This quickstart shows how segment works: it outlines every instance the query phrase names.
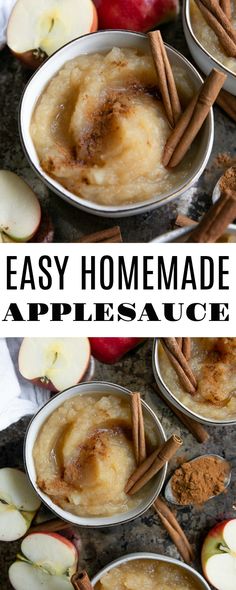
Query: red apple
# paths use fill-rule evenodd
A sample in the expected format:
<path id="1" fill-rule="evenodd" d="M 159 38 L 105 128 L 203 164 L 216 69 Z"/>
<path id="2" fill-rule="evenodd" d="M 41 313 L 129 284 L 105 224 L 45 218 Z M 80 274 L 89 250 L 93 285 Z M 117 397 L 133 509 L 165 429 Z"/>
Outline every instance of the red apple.
<path id="1" fill-rule="evenodd" d="M 208 581 L 218 590 L 236 590 L 236 517 L 219 523 L 210 530 L 203 544 L 201 556 L 203 572 Z"/>
<path id="2" fill-rule="evenodd" d="M 15 590 L 55 590 L 74 590 L 69 578 L 76 570 L 78 557 L 76 549 L 72 542 L 57 533 L 48 533 L 31 533 L 22 541 L 21 548 L 22 554 L 18 555 L 16 561 L 9 567 L 9 578 L 12 585 Z"/>
<path id="3" fill-rule="evenodd" d="M 20 373 L 27 379 L 53 391 L 61 391 L 75 385 L 81 381 L 87 370 L 90 359 L 90 346 L 88 338 L 30 338 L 24 338 L 21 344 L 18 360 Z"/>
<path id="4" fill-rule="evenodd" d="M 32 2 L 32 0 L 17 0 L 9 19 L 7 30 L 7 43 L 12 52 L 28 66 L 33 68 L 37 68 L 47 56 L 51 55 L 58 49 L 70 41 L 80 36 L 97 30 L 97 15 L 95 6 L 91 0 L 54 0 L 37 0 L 37 2 Z"/>
<path id="5" fill-rule="evenodd" d="M 135 31 L 144 32 L 149 30 L 162 23 L 175 18 L 179 10 L 179 0 L 94 0 L 97 9 L 99 29 L 127 29 Z"/>
<path id="6" fill-rule="evenodd" d="M 140 344 L 144 339 L 142 338 L 122 338 L 118 337 L 110 338 L 95 338 L 90 338 L 91 350 L 92 355 L 98 360 L 104 363 L 108 364 L 112 364 L 118 361 L 128 352 Z"/>

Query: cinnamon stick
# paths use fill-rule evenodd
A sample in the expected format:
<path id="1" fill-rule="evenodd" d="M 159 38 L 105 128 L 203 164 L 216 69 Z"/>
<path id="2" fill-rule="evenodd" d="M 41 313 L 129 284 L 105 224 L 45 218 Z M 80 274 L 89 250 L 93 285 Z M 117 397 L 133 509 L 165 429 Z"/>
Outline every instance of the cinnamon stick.
<path id="1" fill-rule="evenodd" d="M 166 462 L 170 460 L 177 451 L 182 444 L 182 439 L 178 436 L 174 434 L 158 449 L 153 452 L 134 472 L 130 477 L 127 483 L 125 488 L 125 492 L 130 495 L 133 495 L 149 482 L 151 478 L 159 472 Z"/>
<path id="2" fill-rule="evenodd" d="M 184 561 L 188 564 L 192 562 L 194 557 L 193 550 L 183 530 L 179 524 L 175 516 L 164 501 L 159 496 L 155 501 L 153 505 L 160 519 L 178 550 Z"/>
<path id="3" fill-rule="evenodd" d="M 189 431 L 195 438 L 201 444 L 206 442 L 209 438 L 209 434 L 201 424 L 192 418 L 191 418 L 176 408 L 177 407 L 168 400 L 162 393 L 160 389 L 158 388 L 156 383 L 154 382 L 153 387 L 158 394 L 165 403 L 172 411 L 176 416 Z"/>
<path id="4" fill-rule="evenodd" d="M 202 13 L 206 21 L 215 33 L 218 38 L 221 45 L 227 55 L 231 57 L 236 57 L 236 32 L 233 27 L 229 19 L 225 14 L 217 0 L 195 0 L 196 3 L 199 9 Z"/>
<path id="5" fill-rule="evenodd" d="M 153 58 L 158 77 L 159 87 L 167 117 L 169 122 L 172 127 L 176 124 L 181 114 L 181 107 L 175 82 L 172 70 L 165 48 L 160 31 L 154 31 L 149 33 L 148 34 Z"/>
<path id="6" fill-rule="evenodd" d="M 223 72 L 213 69 L 204 82 L 197 96 L 192 99 L 177 123 L 175 128 L 169 137 L 166 143 L 163 154 L 163 164 L 171 168 L 177 166 L 182 160 L 199 131 L 209 112 L 212 105 L 215 101 L 219 92 L 222 87 L 227 76 Z"/>
<path id="7" fill-rule="evenodd" d="M 177 337 L 176 340 L 177 343 L 181 350 L 182 350 L 182 344 L 183 338 L 181 337 Z"/>
<path id="8" fill-rule="evenodd" d="M 209 209 L 197 226 L 191 233 L 186 242 L 192 242 L 197 243 L 201 242 L 206 243 L 216 242 L 222 235 L 228 226 L 234 219 L 236 216 L 236 192 L 231 189 L 222 189 L 220 199 Z"/>
<path id="9" fill-rule="evenodd" d="M 184 337 L 182 340 L 182 350 L 183 354 L 185 357 L 187 361 L 189 361 L 191 357 L 191 339 L 188 337 Z"/>
<path id="10" fill-rule="evenodd" d="M 233 120 L 236 122 L 236 97 L 232 95 L 226 91 L 222 89 L 219 94 L 216 100 L 216 102 L 231 118 Z"/>
<path id="11" fill-rule="evenodd" d="M 227 17 L 230 21 L 231 19 L 231 4 L 230 0 L 220 0 L 220 5 L 224 13 Z"/>
<path id="12" fill-rule="evenodd" d="M 78 243 L 117 243 L 122 242 L 122 238 L 120 228 L 119 226 L 114 226 L 114 227 L 103 230 L 90 234 L 83 236 L 77 240 L 75 241 Z"/>
<path id="13" fill-rule="evenodd" d="M 179 214 L 176 219 L 175 221 L 175 225 L 182 228 L 182 227 L 186 227 L 193 226 L 197 224 L 198 223 L 187 216 Z"/>
<path id="14" fill-rule="evenodd" d="M 71 578 L 71 582 L 75 590 L 93 590 L 93 587 L 89 579 L 87 572 L 84 570 L 80 572 L 76 572 Z"/>
<path id="15" fill-rule="evenodd" d="M 46 521 L 37 525 L 32 525 L 28 531 L 27 530 L 27 534 L 35 532 L 55 532 L 63 530 L 71 527 L 71 523 L 69 523 L 58 518 L 57 518 Z"/>
<path id="16" fill-rule="evenodd" d="M 133 438 L 135 457 L 137 465 L 140 465 L 146 458 L 146 449 L 145 434 L 144 423 L 140 393 L 132 393 L 131 402 L 132 428 Z"/>
<path id="17" fill-rule="evenodd" d="M 164 349 L 171 363 L 175 370 L 184 389 L 193 395 L 196 391 L 197 386 L 197 382 L 195 377 L 185 357 L 179 347 L 177 343 L 175 338 L 161 338 L 161 342 Z"/>

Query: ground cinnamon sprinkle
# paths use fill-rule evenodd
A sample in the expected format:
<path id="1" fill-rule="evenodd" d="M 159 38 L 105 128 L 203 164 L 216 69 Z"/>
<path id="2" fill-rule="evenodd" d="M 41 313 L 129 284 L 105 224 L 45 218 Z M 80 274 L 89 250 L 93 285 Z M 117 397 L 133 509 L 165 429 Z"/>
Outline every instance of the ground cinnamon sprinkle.
<path id="1" fill-rule="evenodd" d="M 220 183 L 220 189 L 223 190 L 230 188 L 228 189 L 236 190 L 236 166 L 232 166 L 226 170 L 224 174 L 221 178 Z"/>
<path id="2" fill-rule="evenodd" d="M 183 463 L 181 467 L 175 471 L 175 473 L 172 479 L 172 491 L 175 498 L 178 502 L 184 505 L 191 504 L 200 505 L 207 501 L 210 497 L 218 494 L 224 491 L 225 487 L 225 481 L 230 469 L 229 463 L 223 462 L 215 457 L 201 457 L 192 462 Z"/>

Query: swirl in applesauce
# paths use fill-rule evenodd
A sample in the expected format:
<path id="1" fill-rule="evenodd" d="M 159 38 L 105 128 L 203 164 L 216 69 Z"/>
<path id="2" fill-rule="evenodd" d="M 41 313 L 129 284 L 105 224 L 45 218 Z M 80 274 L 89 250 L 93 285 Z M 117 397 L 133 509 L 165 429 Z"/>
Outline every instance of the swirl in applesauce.
<path id="1" fill-rule="evenodd" d="M 190 15 L 192 28 L 195 35 L 197 39 L 206 51 L 215 59 L 219 61 L 222 65 L 226 67 L 233 72 L 236 73 L 236 58 L 227 56 L 224 50 L 221 45 L 219 40 L 213 29 L 209 26 L 200 10 L 194 1 L 195 0 L 190 0 Z M 236 4 L 234 0 L 231 0 L 231 23 L 236 32 Z"/>
<path id="2" fill-rule="evenodd" d="M 100 581 L 95 586 L 95 590 L 136 590 L 139 588 L 143 590 L 199 590 L 202 586 L 189 572 L 180 567 L 175 564 L 163 562 L 153 559 L 134 559 L 113 568 L 102 576 Z"/>
<path id="3" fill-rule="evenodd" d="M 42 168 L 46 172 L 74 194 L 91 201 L 106 205 L 119 205 L 147 200 L 157 195 L 161 198 L 183 184 L 189 174 L 196 149 L 192 146 L 181 164 L 173 170 L 167 170 L 162 163 L 163 148 L 171 130 L 164 111 L 157 86 L 157 76 L 151 55 L 141 54 L 136 50 L 114 48 L 106 54 L 83 55 L 66 63 L 52 79 L 43 92 L 36 106 L 31 123 L 31 134 Z M 194 92 L 186 72 L 176 66 L 173 70 L 182 103 L 186 104 Z"/>
<path id="4" fill-rule="evenodd" d="M 132 498 L 125 494 L 124 489 L 128 479 L 136 467 L 132 439 L 130 401 L 116 395 L 80 395 L 66 401 L 50 415 L 42 427 L 37 437 L 33 451 L 38 485 L 53 501 L 64 509 L 77 515 L 90 516 L 106 516 L 125 512 L 139 505 L 146 496 L 147 492 L 147 486 Z M 145 427 L 147 435 L 147 444 L 150 451 L 157 446 L 158 442 L 157 432 L 150 418 L 145 416 Z"/>
<path id="5" fill-rule="evenodd" d="M 159 363 L 161 376 L 165 384 L 177 399 L 189 409 L 207 418 L 215 420 L 221 420 L 236 419 L 236 338 L 192 338 L 192 351 L 190 364 L 198 383 L 197 390 L 195 395 L 191 395 L 184 390 L 180 384 L 178 377 L 167 357 L 161 345 L 159 347 Z"/>

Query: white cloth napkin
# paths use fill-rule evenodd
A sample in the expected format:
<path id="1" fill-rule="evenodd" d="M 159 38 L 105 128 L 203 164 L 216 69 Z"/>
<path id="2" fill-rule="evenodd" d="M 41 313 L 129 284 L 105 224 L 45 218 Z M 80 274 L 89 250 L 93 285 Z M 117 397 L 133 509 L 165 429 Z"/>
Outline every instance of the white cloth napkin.
<path id="1" fill-rule="evenodd" d="M 23 378 L 20 374 L 18 368 L 18 355 L 21 339 L 17 338 L 11 338 L 7 339 L 0 338 L 0 430 L 3 430 L 24 416 L 33 414 L 50 398 L 50 392 L 47 390 L 31 383 Z"/>
<path id="2" fill-rule="evenodd" d="M 9 18 L 11 12 L 16 2 L 16 0 L 0 0 L 0 50 L 6 43 L 6 31 Z"/>

